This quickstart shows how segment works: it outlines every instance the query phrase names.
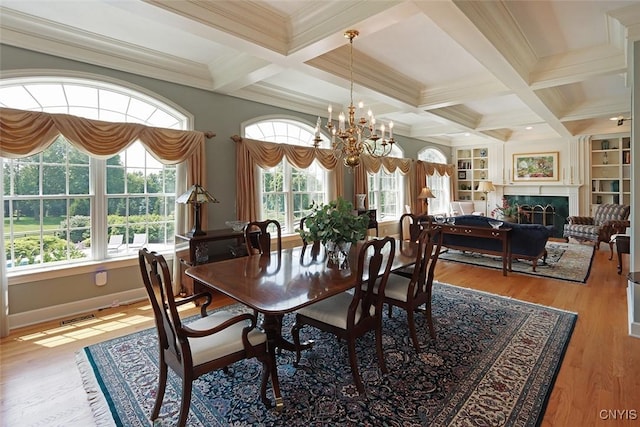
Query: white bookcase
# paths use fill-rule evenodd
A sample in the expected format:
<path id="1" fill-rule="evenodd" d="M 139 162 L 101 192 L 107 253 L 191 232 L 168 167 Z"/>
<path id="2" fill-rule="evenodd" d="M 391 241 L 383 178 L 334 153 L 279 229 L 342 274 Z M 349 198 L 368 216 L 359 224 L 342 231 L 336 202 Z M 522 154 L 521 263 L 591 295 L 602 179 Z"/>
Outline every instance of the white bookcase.
<path id="1" fill-rule="evenodd" d="M 591 140 L 590 160 L 591 166 L 591 212 L 593 213 L 596 207 L 601 204 L 611 203 L 629 205 L 631 197 L 631 150 L 631 140 L 629 136 L 617 136 L 615 137 L 599 137 Z"/>
<path id="2" fill-rule="evenodd" d="M 488 179 L 489 171 L 489 165 L 488 150 L 485 146 L 475 148 L 464 148 L 456 150 L 457 172 L 456 181 L 456 200 L 460 201 L 464 200 L 469 201 L 484 201 L 485 193 L 477 191 L 479 182 Z"/>

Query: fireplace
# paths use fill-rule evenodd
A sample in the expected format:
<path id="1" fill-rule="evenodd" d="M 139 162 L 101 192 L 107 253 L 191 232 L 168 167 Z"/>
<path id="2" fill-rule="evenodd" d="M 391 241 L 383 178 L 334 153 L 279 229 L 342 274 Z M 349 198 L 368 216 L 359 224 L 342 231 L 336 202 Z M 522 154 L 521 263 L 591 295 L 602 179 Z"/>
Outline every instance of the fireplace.
<path id="1" fill-rule="evenodd" d="M 525 205 L 529 207 L 529 222 L 553 226 L 553 237 L 562 237 L 564 225 L 569 214 L 569 198 L 564 196 L 543 196 L 521 195 L 507 195 L 505 197 L 510 205 L 516 204 L 520 206 Z"/>

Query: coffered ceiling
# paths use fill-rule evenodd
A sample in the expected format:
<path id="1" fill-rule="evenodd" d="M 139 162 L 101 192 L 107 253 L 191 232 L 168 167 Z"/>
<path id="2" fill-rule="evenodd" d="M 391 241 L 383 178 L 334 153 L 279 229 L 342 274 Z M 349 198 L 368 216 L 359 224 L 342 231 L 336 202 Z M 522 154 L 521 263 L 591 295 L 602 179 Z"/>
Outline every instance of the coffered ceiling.
<path id="1" fill-rule="evenodd" d="M 3 43 L 325 117 L 330 103 L 335 113 L 349 105 L 349 47 L 343 31 L 353 28 L 361 33 L 353 42 L 354 102 L 361 100 L 375 112 L 378 119 L 393 120 L 397 133 L 450 146 L 487 139 L 502 142 L 547 140 L 581 135 L 629 131 L 628 120 L 620 127 L 609 118 L 630 116 L 631 91 L 628 76 L 628 38 L 638 38 L 640 23 L 640 1 L 450 1 L 400 1 L 300 0 L 296 1 L 148 0 L 0 0 L 0 39 Z"/>

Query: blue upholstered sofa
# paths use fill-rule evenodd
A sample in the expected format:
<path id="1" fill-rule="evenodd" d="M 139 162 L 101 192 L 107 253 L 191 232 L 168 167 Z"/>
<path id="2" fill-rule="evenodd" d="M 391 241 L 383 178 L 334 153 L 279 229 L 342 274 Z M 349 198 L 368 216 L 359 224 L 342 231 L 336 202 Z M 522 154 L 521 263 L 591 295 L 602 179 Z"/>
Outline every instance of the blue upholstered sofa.
<path id="1" fill-rule="evenodd" d="M 533 265 L 533 271 L 535 271 L 538 260 L 542 258 L 544 263 L 546 259 L 546 244 L 553 231 L 553 226 L 545 226 L 538 224 L 526 224 L 508 223 L 506 221 L 502 227 L 509 227 L 513 230 L 510 232 L 511 240 L 511 259 L 525 259 L 531 261 Z M 447 234 L 443 234 L 443 241 L 442 246 L 448 247 L 454 245 L 457 249 L 464 248 L 472 253 L 474 250 L 487 250 L 497 252 L 502 252 L 501 242 L 497 240 L 461 235 Z M 455 226 L 464 225 L 490 228 L 489 222 L 492 218 L 474 215 L 464 215 L 455 217 Z"/>

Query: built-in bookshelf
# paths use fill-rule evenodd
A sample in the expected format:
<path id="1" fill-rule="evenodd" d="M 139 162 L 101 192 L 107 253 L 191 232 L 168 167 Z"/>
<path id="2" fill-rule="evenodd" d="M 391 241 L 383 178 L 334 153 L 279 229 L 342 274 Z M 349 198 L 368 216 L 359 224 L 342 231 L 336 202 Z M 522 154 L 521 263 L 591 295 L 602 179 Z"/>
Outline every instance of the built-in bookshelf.
<path id="1" fill-rule="evenodd" d="M 610 203 L 629 205 L 631 197 L 631 140 L 629 136 L 593 138 L 591 142 L 591 211 L 593 212 L 598 205 Z"/>
<path id="2" fill-rule="evenodd" d="M 457 167 L 456 192 L 456 200 L 482 201 L 485 197 L 485 193 L 477 191 L 479 182 L 488 178 L 489 170 L 488 148 L 484 147 L 478 148 L 469 148 L 459 149 L 456 151 Z"/>

